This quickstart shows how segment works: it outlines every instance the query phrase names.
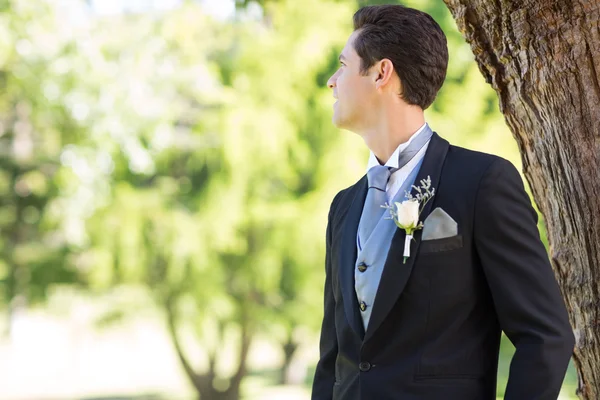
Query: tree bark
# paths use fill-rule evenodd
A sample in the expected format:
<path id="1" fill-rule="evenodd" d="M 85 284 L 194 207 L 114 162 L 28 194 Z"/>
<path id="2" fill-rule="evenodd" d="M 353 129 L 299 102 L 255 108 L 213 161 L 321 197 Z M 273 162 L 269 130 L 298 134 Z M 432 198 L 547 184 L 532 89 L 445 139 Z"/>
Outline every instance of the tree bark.
<path id="1" fill-rule="evenodd" d="M 599 315 L 600 249 L 600 2 L 593 0 L 444 0 L 454 17 L 462 34 L 470 44 L 481 72 L 498 94 L 501 110 L 518 144 L 522 158 L 524 174 L 530 185 L 536 202 L 546 221 L 552 263 L 569 311 L 577 342 L 574 353 L 574 360 L 579 376 L 578 396 L 583 399 L 600 399 L 600 319 Z"/>

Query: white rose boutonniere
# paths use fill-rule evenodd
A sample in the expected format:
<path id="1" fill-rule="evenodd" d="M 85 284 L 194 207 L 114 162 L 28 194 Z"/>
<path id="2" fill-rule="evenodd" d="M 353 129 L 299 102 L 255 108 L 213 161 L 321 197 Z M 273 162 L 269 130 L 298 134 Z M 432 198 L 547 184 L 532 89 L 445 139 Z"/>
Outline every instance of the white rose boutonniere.
<path id="1" fill-rule="evenodd" d="M 404 257 L 403 264 L 410 256 L 410 241 L 413 237 L 413 232 L 423 228 L 423 223 L 418 220 L 425 205 L 435 194 L 435 189 L 431 187 L 431 179 L 429 175 L 427 178 L 420 181 L 420 186 L 412 186 L 418 193 L 414 196 L 407 191 L 406 194 L 406 200 L 402 202 L 395 202 L 393 206 L 386 204 L 380 207 L 388 209 L 391 215 L 389 218 L 393 219 L 398 228 L 403 229 L 406 233 L 404 252 Z"/>

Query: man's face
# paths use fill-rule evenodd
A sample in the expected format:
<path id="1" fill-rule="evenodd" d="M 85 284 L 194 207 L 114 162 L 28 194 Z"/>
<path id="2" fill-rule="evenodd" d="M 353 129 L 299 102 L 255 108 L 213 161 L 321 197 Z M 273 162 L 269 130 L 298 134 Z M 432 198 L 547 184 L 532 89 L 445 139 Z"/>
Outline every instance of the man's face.
<path id="1" fill-rule="evenodd" d="M 353 43 L 358 31 L 354 31 L 349 38 L 340 56 L 340 67 L 329 79 L 327 83 L 329 88 L 333 89 L 333 95 L 337 100 L 334 105 L 333 124 L 337 127 L 342 128 L 356 132 L 364 128 L 368 123 L 369 116 L 374 104 L 374 97 L 376 93 L 374 78 L 368 74 L 363 76 L 360 72 L 361 60 L 354 48 Z"/>

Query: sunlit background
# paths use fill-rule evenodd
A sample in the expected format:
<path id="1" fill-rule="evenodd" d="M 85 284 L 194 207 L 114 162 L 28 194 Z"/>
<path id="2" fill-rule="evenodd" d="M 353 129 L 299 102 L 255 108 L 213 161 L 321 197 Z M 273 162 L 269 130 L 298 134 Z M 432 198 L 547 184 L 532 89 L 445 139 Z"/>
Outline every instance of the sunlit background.
<path id="1" fill-rule="evenodd" d="M 331 126 L 332 96 L 325 83 L 338 66 L 337 57 L 352 29 L 350 18 L 359 5 L 378 3 L 352 0 L 200 0 L 0 0 L 0 399 L 154 399 L 251 400 L 308 399 L 318 351 L 324 272 L 324 231 L 329 204 L 336 193 L 363 176 L 369 154 L 359 137 Z M 486 84 L 442 0 L 409 0 L 401 2 L 432 14 L 448 35 L 450 62 L 447 80 L 437 100 L 425 115 L 432 128 L 454 144 L 501 155 L 521 167 L 519 153 L 499 111 L 495 93 Z M 497 396 L 503 396 L 513 347 L 504 339 Z M 576 375 L 571 365 L 561 399 L 575 398 Z"/>

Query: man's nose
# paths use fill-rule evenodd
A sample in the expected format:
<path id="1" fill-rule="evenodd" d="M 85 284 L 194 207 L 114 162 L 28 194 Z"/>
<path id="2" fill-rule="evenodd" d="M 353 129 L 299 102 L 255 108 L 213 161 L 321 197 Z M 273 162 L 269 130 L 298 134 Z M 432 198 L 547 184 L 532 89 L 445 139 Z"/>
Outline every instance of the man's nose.
<path id="1" fill-rule="evenodd" d="M 336 85 L 335 74 L 331 76 L 327 82 L 327 84 L 328 88 L 333 89 Z"/>

